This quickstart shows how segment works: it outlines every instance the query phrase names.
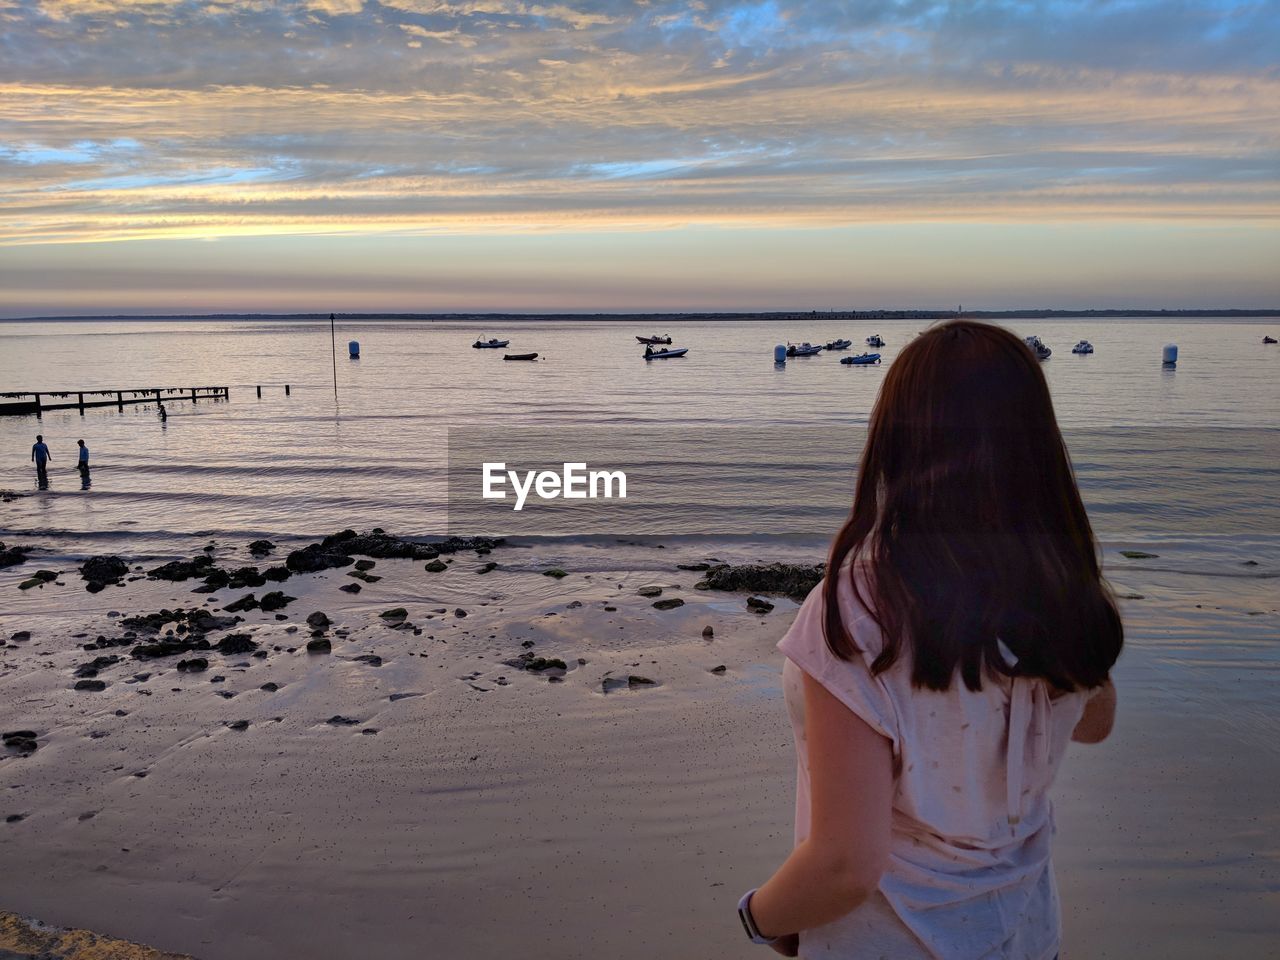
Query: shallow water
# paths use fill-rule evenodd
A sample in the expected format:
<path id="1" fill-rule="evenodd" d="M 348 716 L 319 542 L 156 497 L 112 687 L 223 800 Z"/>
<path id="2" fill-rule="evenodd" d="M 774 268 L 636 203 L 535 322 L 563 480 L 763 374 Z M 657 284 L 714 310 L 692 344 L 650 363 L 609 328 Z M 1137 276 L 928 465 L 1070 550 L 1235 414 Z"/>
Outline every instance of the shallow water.
<path id="1" fill-rule="evenodd" d="M 230 402 L 169 402 L 170 419 L 162 426 L 150 405 L 0 418 L 0 487 L 34 494 L 2 506 L 0 537 L 39 534 L 45 548 L 71 554 L 109 548 L 112 537 L 126 536 L 134 549 L 179 553 L 192 533 L 213 538 L 306 537 L 340 528 L 380 526 L 405 534 L 511 532 L 570 538 L 600 535 L 776 538 L 820 545 L 847 511 L 860 434 L 889 363 L 925 322 L 681 322 L 653 330 L 651 321 L 512 322 L 492 331 L 464 322 L 342 322 L 338 329 L 337 403 L 327 322 L 155 321 L 0 323 L 0 391 L 228 385 Z M 1276 324 L 1201 320 L 1027 320 L 1008 324 L 1019 333 L 1037 333 L 1056 351 L 1044 366 L 1098 533 L 1106 541 L 1177 540 L 1198 556 L 1273 555 L 1280 532 L 1280 431 L 1266 420 L 1280 405 L 1280 350 L 1260 343 Z M 449 489 L 449 458 L 477 454 L 514 463 L 541 447 L 650 481 L 614 513 L 600 505 L 571 512 L 475 513 L 478 491 Z M 854 353 L 872 331 L 886 337 L 881 367 L 847 367 L 827 353 L 774 367 L 771 347 L 789 340 L 855 339 Z M 667 331 L 691 353 L 681 360 L 644 362 L 634 334 Z M 28 453 L 36 431 L 44 433 L 55 455 L 49 490 L 37 493 Z M 512 338 L 510 350 L 543 354 L 537 364 L 503 363 L 502 352 L 469 348 L 480 333 Z M 93 451 L 92 488 L 84 492 L 73 468 L 78 437 Z M 1175 372 L 1161 367 L 1160 347 L 1178 342 L 1182 358 Z M 1075 357 L 1069 347 L 1084 336 L 1098 351 Z M 346 359 L 345 340 L 359 339 L 364 358 Z"/>

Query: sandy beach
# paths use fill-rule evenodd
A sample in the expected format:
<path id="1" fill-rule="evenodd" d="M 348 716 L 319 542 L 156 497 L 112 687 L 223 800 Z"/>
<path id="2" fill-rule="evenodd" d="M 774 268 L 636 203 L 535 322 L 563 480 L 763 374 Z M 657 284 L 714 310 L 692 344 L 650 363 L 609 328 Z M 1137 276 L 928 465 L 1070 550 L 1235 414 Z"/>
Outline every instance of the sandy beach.
<path id="1" fill-rule="evenodd" d="M 379 559 L 350 594 L 352 567 L 302 573 L 255 590 L 190 593 L 197 581 L 134 580 L 91 594 L 73 564 L 46 586 L 17 589 L 41 565 L 36 558 L 2 572 L 1 728 L 36 733 L 34 753 L 10 747 L 0 760 L 2 908 L 64 927 L 80 927 L 200 958 L 494 956 L 567 957 L 750 956 L 732 909 L 736 896 L 778 864 L 790 845 L 793 761 L 774 645 L 795 612 L 795 601 L 774 594 L 771 613 L 749 611 L 744 593 L 694 589 L 702 573 L 677 569 L 709 558 L 651 544 L 546 548 L 513 544 L 443 556 L 447 570 L 431 574 L 418 559 Z M 1115 736 L 1100 748 L 1074 748 L 1058 787 L 1058 863 L 1069 957 L 1275 957 L 1279 818 L 1270 792 L 1280 773 L 1280 725 L 1271 688 L 1279 664 L 1273 566 L 1235 559 L 1231 577 L 1186 571 L 1159 557 L 1120 561 L 1111 576 L 1122 594 L 1130 641 L 1116 673 L 1123 705 Z M 208 632 L 215 649 L 141 660 L 96 639 L 122 637 L 128 616 L 203 605 L 216 613 L 242 595 L 277 588 L 296 598 L 280 611 L 246 610 L 243 622 Z M 251 558 L 243 544 L 215 544 L 216 566 L 280 563 L 281 555 Z M 122 658 L 98 669 L 104 690 L 74 689 L 76 668 L 102 655 Z M 313 612 L 325 613 L 331 653 L 307 653 Z M 762 560 L 741 543 L 716 553 L 715 561 Z M 521 655 L 563 660 L 566 668 L 520 669 Z M 243 653 L 219 653 L 217 641 L 248 634 Z M 178 662 L 199 657 L 208 668 L 178 670 Z M 134 626 L 132 645 L 158 638 Z"/>

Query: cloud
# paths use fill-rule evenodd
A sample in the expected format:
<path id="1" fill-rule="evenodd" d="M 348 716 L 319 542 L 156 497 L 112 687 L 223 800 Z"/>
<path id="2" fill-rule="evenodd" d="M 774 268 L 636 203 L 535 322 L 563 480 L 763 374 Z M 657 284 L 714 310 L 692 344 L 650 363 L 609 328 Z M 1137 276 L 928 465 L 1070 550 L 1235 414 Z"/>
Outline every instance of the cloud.
<path id="1" fill-rule="evenodd" d="M 951 221 L 1276 219 L 1280 214 L 1280 83 L 1266 36 L 1275 36 L 1276 7 L 1260 3 L 1063 0 L 1035 3 L 946 4 L 920 0 L 822 4 L 761 0 L 529 3 L 518 0 L 206 0 L 181 4 L 146 0 L 25 0 L 0 14 L 0 245 L 171 236 L 651 228 L 674 224 L 815 224 Z"/>

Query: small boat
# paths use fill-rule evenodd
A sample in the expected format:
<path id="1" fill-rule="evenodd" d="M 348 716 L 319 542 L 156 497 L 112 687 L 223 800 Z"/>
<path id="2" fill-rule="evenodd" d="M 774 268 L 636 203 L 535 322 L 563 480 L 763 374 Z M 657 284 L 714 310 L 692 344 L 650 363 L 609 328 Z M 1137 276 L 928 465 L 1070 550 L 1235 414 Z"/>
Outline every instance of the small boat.
<path id="1" fill-rule="evenodd" d="M 845 365 L 866 365 L 879 364 L 881 361 L 881 354 L 865 352 L 863 354 L 841 358 L 839 362 Z"/>
<path id="2" fill-rule="evenodd" d="M 879 334 L 874 334 L 866 338 L 865 343 L 869 346 L 877 348 L 885 346 L 885 342 Z"/>
<path id="3" fill-rule="evenodd" d="M 477 339 L 471 346 L 479 349 L 485 348 L 494 349 L 499 348 L 503 348 L 509 345 L 510 340 L 499 340 L 495 338 L 491 338 L 486 340 Z"/>
<path id="4" fill-rule="evenodd" d="M 643 344 L 652 345 L 664 344 L 669 345 L 673 342 L 670 334 L 664 337 L 656 336 L 643 337 L 645 336 L 636 336 L 637 341 Z"/>
<path id="5" fill-rule="evenodd" d="M 1268 335 L 1264 335 L 1263 344 L 1276 344 L 1277 342 L 1276 338 L 1274 338 Z"/>
<path id="6" fill-rule="evenodd" d="M 848 348 L 852 345 L 852 341 L 847 339 L 836 339 L 826 344 L 825 349 L 829 351 L 839 350 L 843 350 Z"/>
<path id="7" fill-rule="evenodd" d="M 671 349 L 655 351 L 647 348 L 644 356 L 644 360 L 675 358 L 684 356 L 688 352 L 688 348 L 679 348 L 675 349 Z"/>
<path id="8" fill-rule="evenodd" d="M 1046 360 L 1051 356 L 1052 350 L 1040 340 L 1039 336 L 1033 335 L 1025 338 L 1025 342 L 1039 360 Z"/>
<path id="9" fill-rule="evenodd" d="M 503 358 L 506 361 L 532 361 L 537 359 L 539 354 L 535 352 L 531 353 L 519 354 L 505 354 Z"/>
<path id="10" fill-rule="evenodd" d="M 788 344 L 787 353 L 788 357 L 814 356 L 824 348 L 820 345 L 813 345 L 808 342 L 800 344 Z"/>
<path id="11" fill-rule="evenodd" d="M 1095 351 L 1093 346 L 1089 341 L 1081 339 L 1072 349 L 1072 354 L 1091 354 Z"/>

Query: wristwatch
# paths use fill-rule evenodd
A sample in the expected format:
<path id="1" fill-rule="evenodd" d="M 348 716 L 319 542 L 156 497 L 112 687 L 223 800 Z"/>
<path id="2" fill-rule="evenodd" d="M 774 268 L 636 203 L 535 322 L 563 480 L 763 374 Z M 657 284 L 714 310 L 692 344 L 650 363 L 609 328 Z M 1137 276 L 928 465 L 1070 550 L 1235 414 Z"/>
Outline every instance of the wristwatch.
<path id="1" fill-rule="evenodd" d="M 750 911 L 750 901 L 759 888 L 753 888 L 743 895 L 738 904 L 738 914 L 748 937 L 752 943 L 763 945 L 771 945 L 777 942 L 780 938 L 776 937 L 766 937 L 761 934 Z"/>

